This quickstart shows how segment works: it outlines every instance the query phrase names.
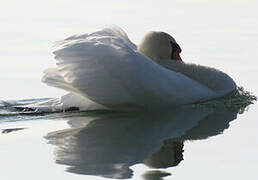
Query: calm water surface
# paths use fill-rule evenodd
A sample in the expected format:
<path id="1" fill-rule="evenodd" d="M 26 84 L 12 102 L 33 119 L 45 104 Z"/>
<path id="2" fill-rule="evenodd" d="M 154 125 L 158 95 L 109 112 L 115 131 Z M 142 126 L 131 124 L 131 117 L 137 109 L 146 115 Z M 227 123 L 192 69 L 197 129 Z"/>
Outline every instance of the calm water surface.
<path id="1" fill-rule="evenodd" d="M 120 113 L 94 112 L 66 113 L 31 115 L 14 115 L 1 118 L 0 154 L 2 163 L 0 165 L 2 171 L 0 175 L 4 179 L 16 179 L 20 177 L 28 179 L 44 179 L 48 178 L 65 179 L 78 179 L 82 178 L 93 179 L 172 179 L 184 179 L 189 177 L 201 179 L 208 179 L 229 178 L 240 179 L 248 177 L 252 178 L 256 177 L 256 168 L 258 164 L 258 158 L 255 154 L 258 149 L 256 130 L 257 124 L 255 107 L 258 105 L 253 105 L 245 114 L 239 114 L 235 111 L 220 107 L 215 108 L 209 107 L 186 107 L 163 112 L 141 113 L 134 114 Z"/>

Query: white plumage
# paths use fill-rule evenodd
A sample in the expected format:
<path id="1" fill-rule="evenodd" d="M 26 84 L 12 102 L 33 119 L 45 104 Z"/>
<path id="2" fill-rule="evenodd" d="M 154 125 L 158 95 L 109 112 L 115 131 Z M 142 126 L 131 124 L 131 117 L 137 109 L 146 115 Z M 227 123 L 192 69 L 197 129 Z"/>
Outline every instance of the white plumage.
<path id="1" fill-rule="evenodd" d="M 196 65 L 170 61 L 156 58 L 151 59 L 138 51 L 136 46 L 129 39 L 124 31 L 117 27 L 115 28 L 108 28 L 89 34 L 76 36 L 72 36 L 56 44 L 56 48 L 54 52 L 57 68 L 52 68 L 45 70 L 42 81 L 48 85 L 60 88 L 81 96 L 81 100 L 89 99 L 97 104 L 101 104 L 108 108 L 122 110 L 139 109 L 137 110 L 164 108 L 208 100 L 221 97 L 235 90 L 236 86 L 234 82 L 229 76 L 222 72 L 214 69 Z M 160 44 L 153 42 L 157 49 L 164 50 Z M 141 48 L 146 45 L 142 42 Z M 67 104 L 65 98 L 62 100 Z"/>

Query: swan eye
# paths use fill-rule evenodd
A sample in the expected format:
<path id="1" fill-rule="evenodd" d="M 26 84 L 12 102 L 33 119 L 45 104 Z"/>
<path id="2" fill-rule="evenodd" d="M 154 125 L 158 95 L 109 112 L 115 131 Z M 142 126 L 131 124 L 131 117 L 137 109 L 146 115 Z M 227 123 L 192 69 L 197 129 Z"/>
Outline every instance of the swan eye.
<path id="1" fill-rule="evenodd" d="M 171 59 L 174 59 L 174 55 L 176 51 L 178 52 L 176 53 L 180 54 L 182 51 L 181 47 L 176 43 L 171 41 L 170 40 L 171 49 L 172 47 Z"/>
<path id="2" fill-rule="evenodd" d="M 176 43 L 171 41 L 170 40 L 171 47 L 173 51 L 172 54 L 176 51 L 178 50 L 180 54 L 182 51 L 181 47 Z"/>

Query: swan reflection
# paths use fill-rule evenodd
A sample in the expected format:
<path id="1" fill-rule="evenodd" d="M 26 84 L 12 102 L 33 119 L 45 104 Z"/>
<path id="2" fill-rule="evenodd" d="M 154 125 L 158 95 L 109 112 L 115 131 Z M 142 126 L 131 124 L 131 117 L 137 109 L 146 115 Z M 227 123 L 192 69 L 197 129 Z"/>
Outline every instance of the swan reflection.
<path id="1" fill-rule="evenodd" d="M 68 165 L 67 171 L 72 173 L 101 176 L 108 178 L 118 178 L 123 179 L 133 177 L 133 171 L 129 168 L 133 165 L 143 163 L 152 168 L 166 168 L 178 165 L 183 159 L 183 144 L 185 140 L 191 140 L 204 139 L 221 133 L 229 127 L 229 122 L 237 118 L 237 112 L 228 110 L 223 108 L 183 108 L 168 112 L 158 112 L 142 114 L 126 114 L 120 113 L 96 114 L 89 116 L 82 115 L 78 117 L 70 117 L 68 122 L 72 128 L 48 134 L 46 138 L 48 139 L 50 144 L 57 146 L 55 155 L 57 164 Z M 146 177 L 150 178 L 151 174 Z"/>
<path id="2" fill-rule="evenodd" d="M 145 173 L 144 173 L 142 177 L 144 178 L 142 179 L 149 180 L 163 180 L 163 176 L 164 177 L 171 175 L 172 174 L 160 171 L 149 171 Z"/>

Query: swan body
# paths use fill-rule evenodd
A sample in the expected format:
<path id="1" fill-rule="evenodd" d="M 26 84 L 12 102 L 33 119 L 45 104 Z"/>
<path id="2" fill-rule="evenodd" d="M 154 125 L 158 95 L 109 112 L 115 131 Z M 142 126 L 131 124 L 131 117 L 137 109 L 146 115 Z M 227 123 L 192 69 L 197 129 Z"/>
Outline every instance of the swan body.
<path id="1" fill-rule="evenodd" d="M 81 101 L 89 101 L 111 109 L 120 109 L 124 110 L 133 109 L 151 109 L 164 108 L 204 101 L 224 96 L 236 89 L 236 85 L 232 79 L 226 74 L 218 70 L 203 66 L 192 64 L 188 64 L 181 61 L 168 60 L 173 50 L 168 43 L 176 43 L 175 39 L 166 33 L 160 32 L 152 32 L 146 35 L 139 47 L 132 43 L 124 31 L 117 27 L 101 29 L 100 30 L 90 34 L 72 36 L 56 44 L 54 52 L 57 67 L 45 70 L 42 81 L 48 85 L 66 90 L 77 96 L 81 97 Z"/>

